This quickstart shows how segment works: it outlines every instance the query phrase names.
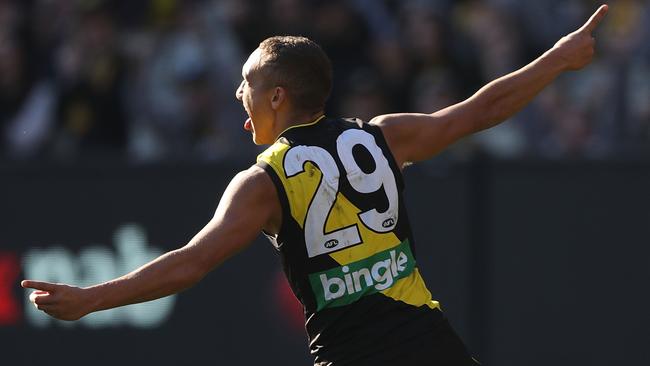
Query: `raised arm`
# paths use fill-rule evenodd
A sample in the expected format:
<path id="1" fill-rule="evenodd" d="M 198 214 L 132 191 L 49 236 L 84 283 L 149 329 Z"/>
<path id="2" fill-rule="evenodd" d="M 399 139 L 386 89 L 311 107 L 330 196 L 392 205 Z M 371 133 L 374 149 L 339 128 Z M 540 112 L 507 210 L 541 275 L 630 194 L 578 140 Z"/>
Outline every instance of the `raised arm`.
<path id="1" fill-rule="evenodd" d="M 428 159 L 459 139 L 471 134 L 494 126 L 504 121 L 522 109 L 545 87 L 564 71 L 581 69 L 592 61 L 595 41 L 591 34 L 607 13 L 608 5 L 602 5 L 582 27 L 562 38 L 550 49 L 534 61 L 522 68 L 487 84 L 467 100 L 441 110 L 432 114 L 420 114 L 408 113 L 384 115 L 373 118 L 371 123 L 380 126 L 399 165 Z"/>
<path id="2" fill-rule="evenodd" d="M 85 288 L 27 280 L 22 282 L 22 287 L 37 289 L 30 296 L 30 300 L 39 309 L 56 318 L 64 320 L 76 320 L 92 312 L 155 299 L 176 293 L 192 286 L 200 280 L 212 269 L 253 241 L 263 228 L 274 227 L 279 219 L 280 206 L 275 189 L 269 176 L 259 167 L 252 167 L 234 177 L 224 193 L 213 218 L 188 244 L 181 248 L 166 253 L 128 274 L 108 282 Z"/>

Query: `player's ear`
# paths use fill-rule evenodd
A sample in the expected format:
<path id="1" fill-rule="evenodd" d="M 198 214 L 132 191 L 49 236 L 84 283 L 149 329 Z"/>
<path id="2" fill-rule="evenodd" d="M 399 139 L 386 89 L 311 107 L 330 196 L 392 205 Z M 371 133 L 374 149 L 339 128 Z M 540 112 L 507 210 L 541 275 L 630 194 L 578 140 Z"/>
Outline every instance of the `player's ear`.
<path id="1" fill-rule="evenodd" d="M 274 110 L 280 109 L 279 108 L 285 100 L 287 98 L 286 91 L 283 87 L 277 87 L 273 88 L 273 93 L 271 97 L 271 105 Z"/>

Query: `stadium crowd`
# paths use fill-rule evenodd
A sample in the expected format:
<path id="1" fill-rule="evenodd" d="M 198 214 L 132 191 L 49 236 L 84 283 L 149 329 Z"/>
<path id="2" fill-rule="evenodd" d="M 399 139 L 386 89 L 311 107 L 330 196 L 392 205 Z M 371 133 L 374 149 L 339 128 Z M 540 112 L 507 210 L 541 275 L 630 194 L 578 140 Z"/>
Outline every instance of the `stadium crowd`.
<path id="1" fill-rule="evenodd" d="M 295 34 L 308 36 L 323 46 L 334 64 L 335 85 L 327 113 L 368 119 L 379 114 L 402 111 L 431 112 L 464 99 L 488 81 L 524 65 L 553 45 L 561 36 L 575 29 L 599 5 L 593 1 L 567 0 L 522 1 L 512 0 L 202 0 L 132 0 L 0 0 L 0 155 L 5 160 L 29 161 L 34 160 L 72 161 L 88 158 L 119 158 L 134 162 L 251 160 L 259 150 L 241 126 L 247 116 L 233 94 L 241 79 L 241 64 L 262 39 L 273 34 Z M 500 157 L 595 158 L 647 156 L 650 152 L 650 30 L 650 2 L 643 0 L 612 0 L 610 16 L 596 36 L 598 55 L 594 63 L 583 71 L 562 76 L 521 113 L 502 126 L 469 138 L 451 149 L 449 156 L 461 158 L 478 149 Z"/>

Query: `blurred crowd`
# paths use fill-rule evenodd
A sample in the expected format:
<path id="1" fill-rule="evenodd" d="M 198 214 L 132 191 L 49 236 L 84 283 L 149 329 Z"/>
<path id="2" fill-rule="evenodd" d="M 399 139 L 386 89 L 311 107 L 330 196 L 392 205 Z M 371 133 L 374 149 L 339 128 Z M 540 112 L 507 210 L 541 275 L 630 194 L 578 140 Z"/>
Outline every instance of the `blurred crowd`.
<path id="1" fill-rule="evenodd" d="M 512 0 L 205 0 L 201 1 L 151 0 L 0 0 L 0 156 L 5 160 L 36 160 L 125 159 L 133 162 L 251 160 L 259 150 L 242 127 L 246 115 L 233 93 L 241 80 L 241 65 L 260 41 L 270 35 L 291 34 L 308 36 L 323 46 L 334 64 L 335 86 L 326 114 L 368 119 L 379 114 L 405 111 L 430 113 L 468 97 L 487 82 L 526 64 L 553 45 L 561 36 L 581 26 L 599 4 L 593 1 L 565 0 L 522 1 Z M 646 0 L 612 0 L 609 16 L 597 32 L 597 59 L 581 72 L 564 74 L 521 113 L 499 127 L 461 141 L 447 155 L 461 158 L 479 150 L 502 157 L 597 158 L 650 156 L 650 26 L 650 2 Z"/>

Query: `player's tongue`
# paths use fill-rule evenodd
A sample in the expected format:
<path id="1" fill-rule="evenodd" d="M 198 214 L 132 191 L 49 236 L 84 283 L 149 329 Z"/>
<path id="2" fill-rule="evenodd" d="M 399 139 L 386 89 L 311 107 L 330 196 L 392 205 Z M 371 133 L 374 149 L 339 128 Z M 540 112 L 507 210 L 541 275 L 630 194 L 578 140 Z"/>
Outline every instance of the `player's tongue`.
<path id="1" fill-rule="evenodd" d="M 249 116 L 244 123 L 244 126 L 243 126 L 246 131 L 250 131 L 252 130 L 252 126 L 251 119 Z"/>

